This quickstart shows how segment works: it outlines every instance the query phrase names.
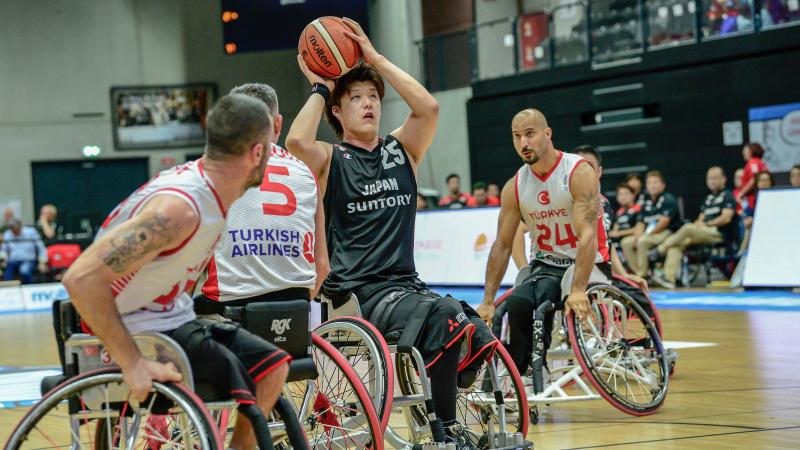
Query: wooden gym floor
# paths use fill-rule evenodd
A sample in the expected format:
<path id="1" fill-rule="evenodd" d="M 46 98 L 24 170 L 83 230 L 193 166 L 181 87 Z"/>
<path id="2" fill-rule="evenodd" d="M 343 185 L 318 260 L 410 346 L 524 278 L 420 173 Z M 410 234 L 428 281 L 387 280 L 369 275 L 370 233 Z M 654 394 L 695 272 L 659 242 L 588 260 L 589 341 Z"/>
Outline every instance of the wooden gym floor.
<path id="1" fill-rule="evenodd" d="M 800 448 L 800 311 L 713 311 L 668 309 L 661 312 L 667 341 L 687 341 L 717 344 L 713 346 L 679 349 L 680 356 L 664 408 L 654 415 L 638 418 L 625 415 L 603 401 L 556 404 L 544 409 L 539 425 L 531 425 L 528 437 L 534 441 L 537 449 L 629 448 L 636 449 L 771 449 Z M 0 366 L 53 366 L 59 363 L 52 335 L 50 316 L 46 313 L 0 314 Z M 0 412 L 0 443 L 5 440 L 24 412 L 25 408 L 2 408 Z"/>

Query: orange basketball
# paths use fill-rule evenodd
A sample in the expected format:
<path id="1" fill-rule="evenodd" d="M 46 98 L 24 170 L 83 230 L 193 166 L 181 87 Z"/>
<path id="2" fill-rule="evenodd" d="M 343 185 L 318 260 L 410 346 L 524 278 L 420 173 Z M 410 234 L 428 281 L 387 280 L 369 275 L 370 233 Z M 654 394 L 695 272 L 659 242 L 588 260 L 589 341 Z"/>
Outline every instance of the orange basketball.
<path id="1" fill-rule="evenodd" d="M 361 55 L 360 47 L 357 42 L 345 35 L 345 31 L 354 31 L 338 17 L 326 16 L 317 19 L 308 24 L 301 34 L 298 46 L 299 51 L 310 70 L 324 78 L 337 78 L 345 74 L 356 65 Z"/>

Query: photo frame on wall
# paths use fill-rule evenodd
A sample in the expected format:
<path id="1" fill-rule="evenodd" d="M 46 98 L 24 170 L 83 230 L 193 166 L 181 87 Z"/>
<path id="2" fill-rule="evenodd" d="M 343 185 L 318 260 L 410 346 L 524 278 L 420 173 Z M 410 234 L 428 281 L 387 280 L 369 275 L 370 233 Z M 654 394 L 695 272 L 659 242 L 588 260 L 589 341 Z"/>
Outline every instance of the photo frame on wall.
<path id="1" fill-rule="evenodd" d="M 152 86 L 115 86 L 110 89 L 112 129 L 115 150 L 194 147 L 204 145 L 205 139 L 206 116 L 217 95 L 217 88 L 215 83 L 194 83 L 192 84 Z"/>

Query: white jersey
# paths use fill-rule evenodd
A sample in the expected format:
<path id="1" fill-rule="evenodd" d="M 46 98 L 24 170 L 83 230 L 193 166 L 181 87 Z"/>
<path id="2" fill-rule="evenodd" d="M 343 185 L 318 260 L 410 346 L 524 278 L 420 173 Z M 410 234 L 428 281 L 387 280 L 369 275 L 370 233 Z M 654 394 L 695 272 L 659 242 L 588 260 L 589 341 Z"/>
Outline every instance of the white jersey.
<path id="1" fill-rule="evenodd" d="M 553 266 L 567 267 L 573 264 L 577 255 L 578 237 L 574 229 L 573 206 L 573 199 L 570 189 L 570 180 L 573 172 L 580 163 L 589 163 L 578 155 L 558 151 L 558 158 L 554 167 L 543 177 L 535 173 L 530 166 L 525 165 L 519 169 L 515 177 L 516 193 L 521 215 L 531 234 L 531 259 Z M 598 248 L 595 258 L 596 263 L 609 261 L 609 256 L 605 229 L 601 211 L 598 218 L 597 235 Z"/>
<path id="2" fill-rule="evenodd" d="M 170 331 L 195 318 L 191 295 L 199 276 L 204 270 L 212 255 L 214 247 L 225 224 L 225 212 L 211 181 L 203 172 L 202 160 L 197 160 L 162 172 L 138 189 L 114 209 L 105 221 L 96 239 L 100 238 L 111 230 L 134 217 L 146 202 L 158 195 L 170 195 L 183 200 L 192 207 L 200 218 L 200 223 L 191 235 L 177 248 L 160 254 L 152 261 L 135 272 L 118 279 L 110 286 L 123 321 L 131 333 L 146 331 Z"/>
<path id="3" fill-rule="evenodd" d="M 250 189 L 231 206 L 226 226 L 208 269 L 208 277 L 201 291 L 206 297 L 223 302 L 244 299 L 284 289 L 302 287 L 313 289 L 316 281 L 316 271 L 314 261 L 315 221 L 318 199 L 318 188 L 315 176 L 304 163 L 279 146 L 273 145 L 272 152 L 261 186 Z"/>

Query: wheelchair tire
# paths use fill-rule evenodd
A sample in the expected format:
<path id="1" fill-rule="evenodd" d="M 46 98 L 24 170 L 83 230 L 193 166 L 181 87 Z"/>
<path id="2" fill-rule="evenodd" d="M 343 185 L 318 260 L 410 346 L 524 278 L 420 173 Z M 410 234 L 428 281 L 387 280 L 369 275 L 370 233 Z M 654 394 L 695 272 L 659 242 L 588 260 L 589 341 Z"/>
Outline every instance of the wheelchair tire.
<path id="1" fill-rule="evenodd" d="M 308 413 L 300 419 L 307 432 L 310 449 L 341 448 L 384 450 L 384 443 L 380 420 L 376 412 L 371 398 L 359 376 L 349 364 L 346 358 L 332 345 L 319 336 L 312 334 L 312 353 L 319 375 L 316 379 L 288 383 L 284 389 L 285 396 L 299 413 L 305 403 Z M 308 398 L 309 393 L 314 396 Z"/>
<path id="2" fill-rule="evenodd" d="M 72 377 L 50 391 L 25 415 L 10 436 L 4 448 L 14 450 L 28 448 L 41 448 L 43 443 L 55 447 L 70 447 L 74 444 L 82 448 L 84 443 L 74 441 L 86 435 L 92 443 L 91 447 L 98 449 L 116 448 L 115 443 L 123 446 L 125 440 L 134 439 L 134 444 L 141 438 L 145 444 L 148 439 L 156 439 L 161 444 L 167 444 L 177 438 L 181 438 L 180 446 L 186 445 L 184 438 L 194 444 L 194 448 L 206 450 L 224 450 L 223 443 L 203 402 L 183 385 L 154 382 L 151 396 L 135 412 L 127 401 L 107 401 L 113 394 L 126 391 L 121 372 L 116 368 L 106 368 L 88 372 Z M 137 427 L 137 435 L 115 439 L 108 425 L 117 422 L 119 417 L 133 416 L 134 424 L 145 424 L 148 418 L 176 408 L 181 412 L 171 414 L 180 419 L 180 425 L 172 429 L 169 436 L 158 436 L 138 435 L 144 427 Z M 141 413 L 155 406 L 161 411 L 154 414 Z M 102 442 L 98 442 L 96 437 L 106 435 Z M 54 440 L 65 439 L 64 443 L 58 445 Z M 100 405 L 96 411 L 91 410 L 93 404 Z M 47 417 L 52 412 L 55 417 Z"/>
<path id="3" fill-rule="evenodd" d="M 603 320 L 599 323 L 594 319 L 588 318 L 585 325 L 576 320 L 571 312 L 567 317 L 567 323 L 569 338 L 577 359 L 585 375 L 601 396 L 619 410 L 631 415 L 640 416 L 652 414 L 662 406 L 668 390 L 669 370 L 663 345 L 657 328 L 637 302 L 614 286 L 606 285 L 593 285 L 587 291 L 590 300 L 602 310 Z"/>
<path id="4" fill-rule="evenodd" d="M 372 400 L 381 423 L 381 432 L 385 431 L 389 421 L 394 393 L 394 370 L 388 346 L 383 337 L 372 324 L 361 318 L 343 316 L 327 321 L 315 329 L 312 333 L 332 344 L 338 351 L 342 353 L 352 367 L 357 367 L 366 363 L 369 369 L 358 375 Z"/>
<path id="5" fill-rule="evenodd" d="M 487 426 L 490 420 L 498 418 L 497 405 L 486 363 L 479 371 L 473 384 L 467 388 L 459 388 L 457 396 L 456 419 L 474 432 L 480 426 L 481 436 L 472 436 L 476 443 L 487 433 Z M 516 414 L 511 420 L 506 419 L 506 424 L 511 428 L 504 431 L 521 433 L 526 439 L 530 420 L 528 402 L 522 379 L 511 357 L 502 345 L 498 345 L 492 359 L 496 365 L 506 413 Z M 404 354 L 397 354 L 397 373 L 399 389 L 403 395 L 414 395 L 422 392 L 416 368 L 411 358 Z M 417 426 L 423 427 L 429 423 L 422 406 L 409 407 L 411 417 Z"/>

